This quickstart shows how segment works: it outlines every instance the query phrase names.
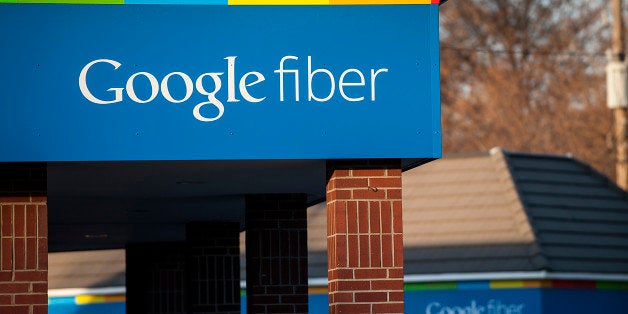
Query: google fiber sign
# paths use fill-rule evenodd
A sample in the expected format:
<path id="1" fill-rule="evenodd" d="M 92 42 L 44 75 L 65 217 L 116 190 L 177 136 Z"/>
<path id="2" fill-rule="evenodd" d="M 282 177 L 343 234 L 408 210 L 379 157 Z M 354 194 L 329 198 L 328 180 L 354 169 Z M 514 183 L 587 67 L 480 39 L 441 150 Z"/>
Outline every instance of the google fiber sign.
<path id="1" fill-rule="evenodd" d="M 0 145 L 15 149 L 0 151 L 0 161 L 207 160 L 374 158 L 435 158 L 441 156 L 440 123 L 438 26 L 438 5 L 428 1 L 204 1 L 169 2 L 163 1 L 75 1 L 29 4 L 0 2 L 0 37 L 9 49 L 0 49 Z"/>

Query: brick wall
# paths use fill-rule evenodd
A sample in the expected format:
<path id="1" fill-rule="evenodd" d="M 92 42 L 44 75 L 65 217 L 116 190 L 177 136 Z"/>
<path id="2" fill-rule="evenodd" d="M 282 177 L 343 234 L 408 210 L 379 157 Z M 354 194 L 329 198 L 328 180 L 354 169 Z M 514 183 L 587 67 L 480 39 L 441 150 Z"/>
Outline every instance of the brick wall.
<path id="1" fill-rule="evenodd" d="M 145 243 L 128 245 L 126 251 L 127 276 L 126 280 L 127 294 L 126 303 L 127 313 L 139 314 L 143 313 L 182 314 L 221 313 L 240 313 L 239 228 L 239 223 L 223 222 L 219 223 L 205 222 L 197 222 L 186 225 L 186 242 L 170 243 Z"/>
<path id="2" fill-rule="evenodd" d="M 329 306 L 329 313 L 404 313 L 403 280 L 402 207 L 400 162 L 396 160 L 376 160 L 374 161 L 329 161 L 328 168 L 327 203 Z"/>
<path id="3" fill-rule="evenodd" d="M 240 313 L 240 291 L 239 236 L 240 224 L 236 222 L 226 222 L 222 223 L 192 223 L 187 226 L 187 264 L 186 269 L 188 280 L 188 313 Z"/>
<path id="4" fill-rule="evenodd" d="M 148 244 L 138 244 L 128 245 L 126 249 L 126 312 L 135 314 L 152 313 L 186 314 L 185 291 L 186 286 L 185 275 L 185 243 L 152 243 Z"/>
<path id="5" fill-rule="evenodd" d="M 306 194 L 275 194 L 247 196 L 246 203 L 246 243 L 247 313 L 308 313 L 308 273 L 307 250 L 307 213 Z"/>
<path id="6" fill-rule="evenodd" d="M 47 313 L 47 278 L 48 260 L 46 186 L 46 164 L 0 164 L 0 314 L 38 314 Z"/>

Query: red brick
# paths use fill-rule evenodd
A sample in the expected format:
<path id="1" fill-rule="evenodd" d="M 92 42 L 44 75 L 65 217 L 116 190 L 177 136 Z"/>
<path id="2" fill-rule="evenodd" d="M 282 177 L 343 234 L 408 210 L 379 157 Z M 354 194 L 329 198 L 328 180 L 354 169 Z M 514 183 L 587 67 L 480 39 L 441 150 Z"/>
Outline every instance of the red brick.
<path id="1" fill-rule="evenodd" d="M 380 211 L 381 215 L 381 224 L 382 228 L 381 232 L 384 233 L 391 233 L 392 231 L 392 221 L 391 216 L 392 218 L 391 206 L 390 202 L 386 201 L 384 201 L 380 203 L 381 209 Z"/>
<path id="2" fill-rule="evenodd" d="M 359 237 L 360 255 L 360 267 L 370 267 L 370 247 L 369 236 L 367 235 L 362 235 Z"/>
<path id="3" fill-rule="evenodd" d="M 13 303 L 12 300 L 12 295 L 0 294 L 0 310 L 2 307 L 2 305 L 8 305 Z M 4 313 L 2 312 L 0 312 L 0 313 Z"/>
<path id="4" fill-rule="evenodd" d="M 335 238 L 335 242 L 334 244 L 336 257 L 334 266 L 338 267 L 346 267 L 347 265 L 347 249 L 346 236 L 336 235 Z"/>
<path id="5" fill-rule="evenodd" d="M 333 171 L 333 177 L 349 177 L 350 175 L 350 170 L 342 169 L 338 169 Z"/>
<path id="6" fill-rule="evenodd" d="M 27 205 L 26 208 L 26 236 L 36 237 L 37 235 L 38 227 L 37 210 L 37 206 L 35 205 Z"/>
<path id="7" fill-rule="evenodd" d="M 393 262 L 395 267 L 403 267 L 403 236 L 400 234 L 395 234 L 393 237 L 394 244 L 393 258 L 394 262 Z"/>
<path id="8" fill-rule="evenodd" d="M 48 243 L 47 238 L 38 238 L 38 256 L 37 269 L 40 270 L 47 270 L 48 268 Z"/>
<path id="9" fill-rule="evenodd" d="M 31 202 L 30 197 L 31 196 L 0 196 L 0 204 L 15 203 L 29 203 Z"/>
<path id="10" fill-rule="evenodd" d="M 389 303 L 373 304 L 372 311 L 372 313 L 404 313 L 404 304 L 402 303 L 397 303 L 387 302 Z"/>
<path id="11" fill-rule="evenodd" d="M 355 302 L 387 302 L 388 300 L 388 293 L 386 292 L 357 292 L 359 293 L 355 293 Z"/>
<path id="12" fill-rule="evenodd" d="M 47 294 L 27 294 L 23 295 L 19 294 L 16 294 L 14 298 L 16 304 L 27 304 L 31 305 L 38 304 L 47 304 L 48 302 L 48 298 Z"/>
<path id="13" fill-rule="evenodd" d="M 13 239 L 11 238 L 2 238 L 1 241 L 1 249 L 0 253 L 1 261 L 1 270 L 13 270 Z"/>
<path id="14" fill-rule="evenodd" d="M 383 278 L 387 278 L 387 271 L 386 269 L 378 268 L 360 268 L 354 270 L 355 278 L 358 279 L 370 279 Z"/>
<path id="15" fill-rule="evenodd" d="M 403 302 L 404 300 L 404 292 L 402 291 L 398 291 L 394 292 L 389 292 L 389 301 L 394 302 Z M 402 286 L 403 288 L 403 285 Z"/>
<path id="16" fill-rule="evenodd" d="M 0 294 L 10 294 L 21 293 L 25 293 L 29 292 L 29 283 L 25 283 L 5 282 L 0 282 Z"/>
<path id="17" fill-rule="evenodd" d="M 47 293 L 48 289 L 48 285 L 47 282 L 33 282 L 35 283 L 31 283 L 32 288 L 32 292 L 41 293 Z"/>
<path id="18" fill-rule="evenodd" d="M 14 241 L 14 253 L 15 269 L 18 270 L 26 269 L 26 242 L 24 238 L 15 238 Z"/>
<path id="19" fill-rule="evenodd" d="M 41 203 L 45 204 L 47 201 L 47 197 L 45 196 L 31 196 L 31 202 L 34 203 Z"/>
<path id="20" fill-rule="evenodd" d="M 369 231 L 369 219 L 368 202 L 364 201 L 359 201 L 358 204 L 358 232 L 361 233 L 368 233 Z"/>
<path id="21" fill-rule="evenodd" d="M 381 254 L 382 256 L 381 247 L 381 239 L 379 235 L 371 235 L 369 240 L 370 240 L 371 263 L 371 267 L 381 267 Z"/>
<path id="22" fill-rule="evenodd" d="M 390 176 L 396 176 L 401 177 L 402 173 L 401 169 L 395 168 L 397 169 L 387 169 L 387 175 Z"/>
<path id="23" fill-rule="evenodd" d="M 26 206 L 24 205 L 14 205 L 14 218 L 13 216 L 14 222 L 14 236 L 17 237 L 25 237 L 25 227 L 26 223 L 25 210 Z"/>
<path id="24" fill-rule="evenodd" d="M 387 189 L 386 192 L 387 198 L 391 200 L 396 199 L 402 199 L 402 192 L 401 188 L 397 189 Z"/>
<path id="25" fill-rule="evenodd" d="M 363 176 L 368 177 L 378 177 L 385 176 L 385 169 L 353 169 L 351 173 L 353 177 L 359 177 Z"/>
<path id="26" fill-rule="evenodd" d="M 332 312 L 330 308 L 330 313 L 352 313 L 350 314 L 357 313 L 372 313 L 371 310 L 371 305 L 369 304 L 365 304 L 345 303 L 340 303 L 335 305 L 335 310 Z"/>
<path id="27" fill-rule="evenodd" d="M 370 201 L 370 232 L 373 233 L 379 233 L 380 231 L 380 202 L 376 201 L 372 201 L 371 203 Z"/>
<path id="28" fill-rule="evenodd" d="M 38 213 L 38 236 L 41 237 L 47 237 L 48 235 L 48 230 L 47 209 L 47 205 L 40 205 L 37 207 Z"/>
<path id="29" fill-rule="evenodd" d="M 342 268 L 334 270 L 335 272 L 336 277 L 334 278 L 341 279 L 353 279 L 354 277 L 354 271 L 353 269 Z"/>
<path id="30" fill-rule="evenodd" d="M 397 201 L 393 202 L 393 214 L 392 218 L 393 230 L 394 233 L 402 233 L 402 208 L 401 203 L 400 201 Z"/>
<path id="31" fill-rule="evenodd" d="M 352 198 L 352 194 L 351 190 L 333 190 L 327 193 L 327 199 L 330 200 L 348 200 Z"/>
<path id="32" fill-rule="evenodd" d="M 48 306 L 46 305 L 37 305 L 33 306 L 33 314 L 48 314 Z"/>
<path id="33" fill-rule="evenodd" d="M 15 280 L 16 282 L 21 281 L 47 281 L 47 272 L 45 271 L 17 271 L 13 274 L 15 275 Z"/>
<path id="34" fill-rule="evenodd" d="M 333 211 L 333 222 L 335 233 L 347 234 L 347 224 L 345 204 L 343 203 L 339 203 Z"/>
<path id="35" fill-rule="evenodd" d="M 29 269 L 37 269 L 38 259 L 38 251 L 37 242 L 38 242 L 37 238 L 27 238 L 26 241 L 26 268 Z"/>
<path id="36" fill-rule="evenodd" d="M 346 281 L 340 280 L 337 282 L 338 286 L 338 290 L 341 291 L 359 291 L 370 290 L 370 281 L 366 280 L 350 281 Z"/>
<path id="37" fill-rule="evenodd" d="M 0 205 L 2 219 L 0 225 L 1 232 L 1 236 L 13 236 L 13 217 L 12 219 L 13 213 L 13 205 L 2 205 L 1 207 Z"/>
<path id="38" fill-rule="evenodd" d="M 348 201 L 347 204 L 347 224 L 348 230 L 347 228 L 348 233 L 357 233 L 358 231 L 358 219 L 357 206 L 357 202 L 355 201 Z"/>
<path id="39" fill-rule="evenodd" d="M 18 306 L 14 306 L 8 305 L 10 306 L 4 306 L 0 305 L 0 313 L 5 314 L 30 314 L 30 311 L 29 306 L 23 305 Z"/>
<path id="40" fill-rule="evenodd" d="M 335 181 L 335 189 L 352 188 L 364 188 L 368 186 L 369 180 L 366 178 L 337 178 Z"/>
<path id="41" fill-rule="evenodd" d="M 401 177 L 386 177 L 384 178 L 369 178 L 368 182 L 369 186 L 379 188 L 401 188 Z"/>
<path id="42" fill-rule="evenodd" d="M 354 300 L 353 295 L 355 295 L 351 292 L 338 292 L 333 294 L 333 302 L 353 302 Z"/>
<path id="43" fill-rule="evenodd" d="M 386 194 L 385 190 L 381 189 L 376 190 L 376 191 L 369 189 L 357 189 L 352 191 L 352 199 L 358 200 L 379 199 L 384 199 L 386 198 Z"/>
<path id="44" fill-rule="evenodd" d="M 382 290 L 399 291 L 403 291 L 404 285 L 403 280 L 401 279 L 394 279 L 390 280 L 373 280 L 371 284 L 372 284 L 372 289 L 375 290 Z"/>
<path id="45" fill-rule="evenodd" d="M 13 272 L 11 271 L 0 271 L 0 282 L 5 282 L 10 281 L 12 280 L 12 276 Z"/>
<path id="46" fill-rule="evenodd" d="M 348 253 L 348 266 L 351 267 L 358 267 L 359 265 L 359 257 L 358 238 L 360 238 L 356 235 L 349 235 L 348 238 L 348 249 L 347 247 Z"/>
<path id="47" fill-rule="evenodd" d="M 399 278 L 403 279 L 403 268 L 397 268 L 393 269 L 388 269 L 388 278 Z"/>
<path id="48" fill-rule="evenodd" d="M 393 266 L 393 248 L 392 235 L 388 234 L 384 234 L 383 236 L 382 234 L 382 266 L 385 267 L 389 267 Z"/>

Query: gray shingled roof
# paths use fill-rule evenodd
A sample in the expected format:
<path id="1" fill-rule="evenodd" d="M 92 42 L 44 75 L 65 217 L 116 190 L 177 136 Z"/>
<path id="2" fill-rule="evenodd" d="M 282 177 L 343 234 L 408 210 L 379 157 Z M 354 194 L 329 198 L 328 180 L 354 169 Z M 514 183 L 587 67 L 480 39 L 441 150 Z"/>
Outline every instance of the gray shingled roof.
<path id="1" fill-rule="evenodd" d="M 571 157 L 509 152 L 494 148 L 490 153 L 449 157 L 435 161 L 403 173 L 403 185 L 405 268 L 406 274 L 428 274 L 539 271 L 563 273 L 628 274 L 628 195 L 590 167 Z M 76 253 L 50 253 L 50 288 L 102 286 L 109 283 L 123 284 L 124 254 L 122 250 L 108 251 L 113 257 Z M 325 278 L 327 274 L 325 203 L 308 208 L 309 277 L 314 278 Z M 94 277 L 90 280 L 78 278 L 89 275 L 91 268 Z M 245 251 L 242 233 L 241 250 Z M 242 280 L 246 274 L 242 267 Z"/>
<path id="2" fill-rule="evenodd" d="M 628 274 L 628 195 L 605 177 L 585 164 L 567 156 L 546 155 L 510 152 L 497 148 L 488 153 L 456 156 L 441 159 L 403 173 L 403 219 L 406 274 L 427 274 L 538 271 L 562 273 L 605 273 Z M 310 277 L 326 277 L 324 203 L 310 209 L 308 220 L 308 243 L 310 251 Z"/>

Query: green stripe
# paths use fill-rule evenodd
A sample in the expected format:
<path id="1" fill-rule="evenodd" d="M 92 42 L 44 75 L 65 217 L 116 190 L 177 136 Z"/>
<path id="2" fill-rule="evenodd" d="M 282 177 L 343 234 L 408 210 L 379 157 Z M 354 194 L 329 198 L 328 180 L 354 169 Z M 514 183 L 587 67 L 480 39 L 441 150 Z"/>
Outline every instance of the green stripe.
<path id="1" fill-rule="evenodd" d="M 598 281 L 596 284 L 596 288 L 602 290 L 628 290 L 628 282 L 605 281 L 604 281 Z"/>
<path id="2" fill-rule="evenodd" d="M 404 290 L 409 291 L 413 291 L 434 290 L 457 290 L 457 283 L 453 282 L 436 282 L 434 283 L 408 283 L 404 285 Z"/>

